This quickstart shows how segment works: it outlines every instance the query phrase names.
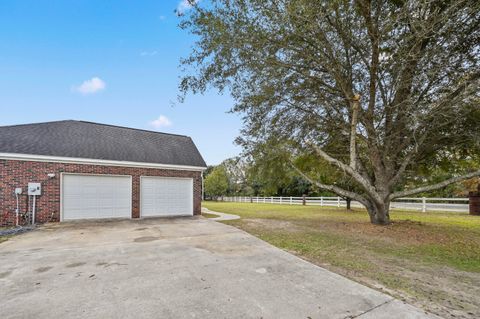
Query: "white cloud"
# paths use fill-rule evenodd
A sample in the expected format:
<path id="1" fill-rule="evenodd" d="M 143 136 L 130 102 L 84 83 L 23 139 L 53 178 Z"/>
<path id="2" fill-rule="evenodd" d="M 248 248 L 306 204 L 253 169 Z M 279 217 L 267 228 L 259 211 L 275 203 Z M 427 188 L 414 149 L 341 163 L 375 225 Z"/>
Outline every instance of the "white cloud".
<path id="1" fill-rule="evenodd" d="M 157 18 L 159 18 L 159 20 L 163 21 L 164 19 L 165 21 L 166 17 L 165 15 L 161 15 Z"/>
<path id="2" fill-rule="evenodd" d="M 177 15 L 182 15 L 187 11 L 191 9 L 193 5 L 191 4 L 195 4 L 201 1 L 199 0 L 181 0 L 178 4 L 176 10 Z"/>
<path id="3" fill-rule="evenodd" d="M 86 95 L 95 93 L 104 90 L 106 87 L 106 83 L 101 79 L 97 77 L 94 77 L 90 79 L 85 81 L 80 85 L 73 88 L 73 90 L 79 93 Z"/>
<path id="4" fill-rule="evenodd" d="M 140 54 L 140 56 L 144 57 L 147 56 L 154 56 L 158 54 L 158 51 L 142 51 Z"/>
<path id="5" fill-rule="evenodd" d="M 172 122 L 166 116 L 162 115 L 161 115 L 156 119 L 154 120 L 149 123 L 151 127 L 156 128 L 154 129 L 159 129 L 163 127 L 168 127 L 172 125 Z"/>

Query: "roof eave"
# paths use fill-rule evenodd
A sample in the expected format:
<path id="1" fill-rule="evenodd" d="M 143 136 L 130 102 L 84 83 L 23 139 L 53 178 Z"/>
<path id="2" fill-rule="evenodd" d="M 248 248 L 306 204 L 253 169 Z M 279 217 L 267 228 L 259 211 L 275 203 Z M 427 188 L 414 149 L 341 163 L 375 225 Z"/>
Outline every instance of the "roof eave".
<path id="1" fill-rule="evenodd" d="M 52 162 L 72 164 L 94 165 L 109 166 L 134 167 L 143 168 L 169 169 L 170 170 L 203 171 L 207 169 L 207 167 L 199 166 L 179 165 L 173 164 L 151 163 L 129 161 L 107 160 L 103 159 L 81 158 L 71 157 L 53 156 L 30 154 L 8 153 L 0 153 L 0 159 L 7 160 L 35 161 L 44 162 Z"/>

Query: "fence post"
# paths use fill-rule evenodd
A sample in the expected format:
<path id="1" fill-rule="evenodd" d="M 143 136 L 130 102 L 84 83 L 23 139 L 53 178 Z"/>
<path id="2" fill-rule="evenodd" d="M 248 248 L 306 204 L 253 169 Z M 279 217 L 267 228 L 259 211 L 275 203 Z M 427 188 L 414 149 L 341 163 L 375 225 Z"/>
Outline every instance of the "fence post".
<path id="1" fill-rule="evenodd" d="M 337 197 L 337 207 L 340 207 L 340 203 L 341 199 L 340 197 Z"/>
<path id="2" fill-rule="evenodd" d="M 323 201 L 323 196 L 321 196 L 320 203 L 321 208 L 324 204 Z"/>
<path id="3" fill-rule="evenodd" d="M 426 212 L 426 197 L 422 197 L 422 212 Z"/>
<path id="4" fill-rule="evenodd" d="M 273 196 L 271 196 L 270 201 L 272 204 L 273 202 Z"/>
<path id="5" fill-rule="evenodd" d="M 282 196 L 280 196 L 280 204 L 282 204 L 283 200 L 282 201 Z"/>
<path id="6" fill-rule="evenodd" d="M 263 203 L 266 203 L 266 197 L 263 197 Z"/>
<path id="7" fill-rule="evenodd" d="M 302 205 L 304 205 L 305 207 L 306 203 L 306 196 L 304 193 L 302 196 Z"/>
<path id="8" fill-rule="evenodd" d="M 290 196 L 290 205 L 292 205 L 292 196 Z"/>
<path id="9" fill-rule="evenodd" d="M 253 199 L 251 195 L 250 198 L 250 203 L 253 203 Z"/>

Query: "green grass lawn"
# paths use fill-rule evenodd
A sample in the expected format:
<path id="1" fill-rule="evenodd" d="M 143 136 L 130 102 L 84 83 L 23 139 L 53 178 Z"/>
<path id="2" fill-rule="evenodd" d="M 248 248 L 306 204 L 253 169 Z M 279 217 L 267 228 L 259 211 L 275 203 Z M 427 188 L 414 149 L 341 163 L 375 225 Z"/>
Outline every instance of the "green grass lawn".
<path id="1" fill-rule="evenodd" d="M 224 222 L 242 229 L 278 247 L 291 252 L 316 264 L 415 304 L 443 316 L 452 315 L 469 318 L 480 318 L 480 217 L 463 213 L 439 212 L 391 211 L 392 223 L 388 226 L 379 226 L 371 225 L 366 211 L 361 209 L 349 211 L 342 208 L 310 206 L 212 202 L 204 202 L 204 206 L 214 211 L 240 215 L 243 219 Z"/>

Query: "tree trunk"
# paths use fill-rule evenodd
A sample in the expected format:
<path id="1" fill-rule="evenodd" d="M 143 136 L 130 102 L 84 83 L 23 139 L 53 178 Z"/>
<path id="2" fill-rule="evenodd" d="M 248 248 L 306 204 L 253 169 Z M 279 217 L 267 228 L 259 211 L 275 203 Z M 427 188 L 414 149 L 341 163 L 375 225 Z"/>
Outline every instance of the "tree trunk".
<path id="1" fill-rule="evenodd" d="M 351 200 L 352 202 L 351 198 L 346 198 L 346 204 L 347 210 L 351 210 Z"/>
<path id="2" fill-rule="evenodd" d="M 390 218 L 389 213 L 390 203 L 387 199 L 382 203 L 377 203 L 373 201 L 370 201 L 366 208 L 367 208 L 368 214 L 369 214 L 371 223 L 378 225 L 386 225 L 390 224 Z"/>

